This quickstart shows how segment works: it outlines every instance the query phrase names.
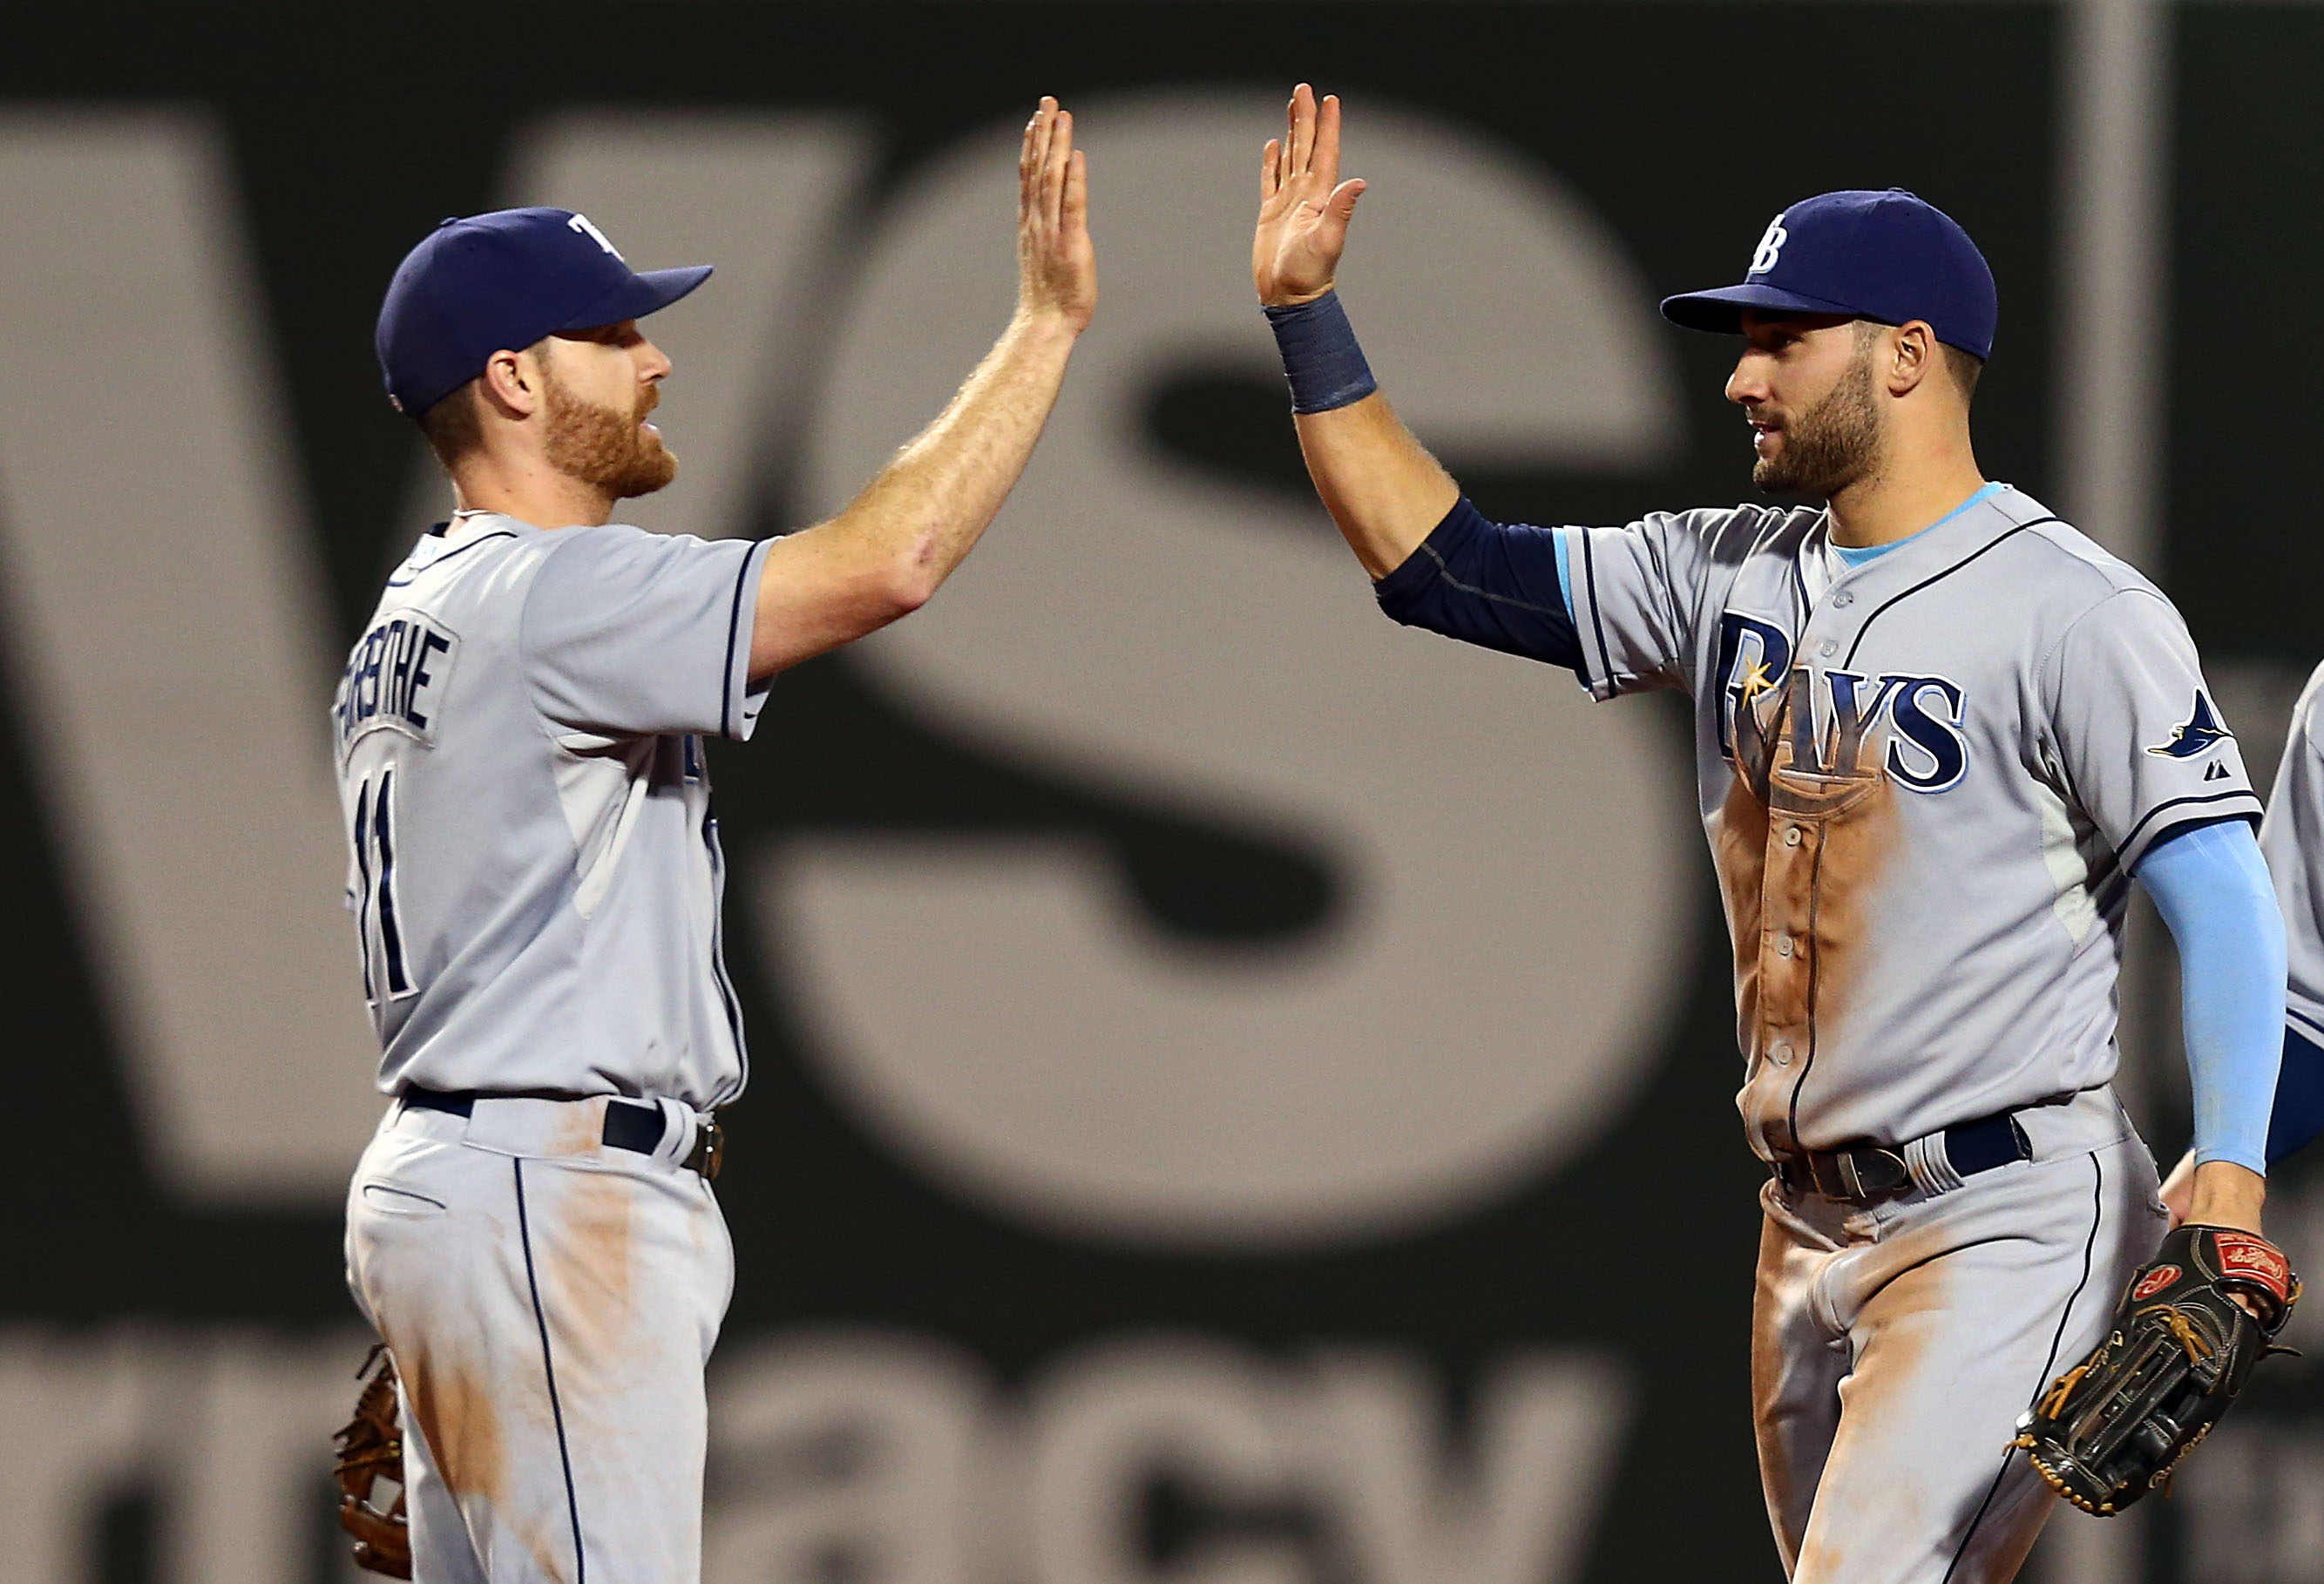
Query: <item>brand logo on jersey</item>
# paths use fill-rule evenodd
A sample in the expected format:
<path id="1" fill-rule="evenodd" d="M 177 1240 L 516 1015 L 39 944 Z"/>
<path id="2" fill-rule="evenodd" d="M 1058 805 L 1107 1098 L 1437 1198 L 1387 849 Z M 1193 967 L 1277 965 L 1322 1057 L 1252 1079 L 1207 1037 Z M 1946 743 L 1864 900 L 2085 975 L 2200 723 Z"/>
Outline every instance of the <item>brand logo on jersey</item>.
<path id="1" fill-rule="evenodd" d="M 1748 273 L 1752 275 L 1764 274 L 1776 266 L 1782 249 L 1788 241 L 1788 234 L 1783 224 L 1784 216 L 1779 214 L 1769 225 L 1757 244 Z"/>
<path id="2" fill-rule="evenodd" d="M 1962 729 L 1966 697 L 1961 687 L 1941 676 L 1892 673 L 1874 675 L 1792 666 L 1789 635 L 1769 623 L 1731 612 L 1722 614 L 1717 677 L 1720 686 L 1718 717 L 1722 752 L 1755 782 L 1766 774 L 1777 734 L 1789 743 L 1793 769 L 1843 776 L 1869 773 L 1873 765 L 1910 790 L 1937 794 L 1956 786 L 1967 771 L 1968 742 Z"/>
<path id="3" fill-rule="evenodd" d="M 2181 760 L 2191 759 L 2233 736 L 2218 716 L 2205 692 L 2197 690 L 2190 717 L 2177 727 L 2165 742 L 2146 748 L 2147 753 Z"/>
<path id="4" fill-rule="evenodd" d="M 337 693 L 333 708 L 339 750 L 343 757 L 356 739 L 374 729 L 387 728 L 401 731 L 425 744 L 434 743 L 434 724 L 456 654 L 458 637 L 427 614 L 408 611 L 377 623 L 354 646 Z"/>
<path id="5" fill-rule="evenodd" d="M 601 230 L 585 216 L 576 213 L 569 217 L 567 224 L 569 228 L 590 238 L 607 253 L 624 262 L 622 256 Z"/>

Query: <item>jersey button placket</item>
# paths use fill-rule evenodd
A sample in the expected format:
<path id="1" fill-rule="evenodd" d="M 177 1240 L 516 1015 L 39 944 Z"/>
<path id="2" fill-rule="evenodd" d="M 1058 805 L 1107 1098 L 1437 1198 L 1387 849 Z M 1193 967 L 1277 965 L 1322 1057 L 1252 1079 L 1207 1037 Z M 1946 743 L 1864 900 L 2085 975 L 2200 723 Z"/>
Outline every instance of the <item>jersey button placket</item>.
<path id="1" fill-rule="evenodd" d="M 1819 833 L 1812 823 L 1777 815 L 1770 832 L 1770 847 L 1763 878 L 1763 926 L 1759 997 L 1766 1057 L 1776 1068 L 1787 1068 L 1805 1047 L 1809 976 L 1812 971 L 1806 933 Z"/>

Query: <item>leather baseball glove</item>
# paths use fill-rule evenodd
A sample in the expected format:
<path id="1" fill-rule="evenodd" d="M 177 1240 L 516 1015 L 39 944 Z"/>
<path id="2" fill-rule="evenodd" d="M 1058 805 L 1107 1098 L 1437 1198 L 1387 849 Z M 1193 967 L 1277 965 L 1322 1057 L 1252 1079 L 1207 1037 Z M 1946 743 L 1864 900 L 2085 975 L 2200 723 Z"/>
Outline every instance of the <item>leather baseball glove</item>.
<path id="1" fill-rule="evenodd" d="M 2027 1450 L 2034 1466 L 2061 1495 L 2085 1512 L 2110 1516 L 2166 1483 L 2178 1462 L 2202 1441 L 2243 1388 L 2262 1356 L 2289 1349 L 2273 1347 L 2301 1292 L 2283 1253 L 2258 1236 L 2217 1226 L 2184 1225 L 2168 1234 L 2155 1258 L 2133 1276 L 2106 1339 L 2086 1359 L 2061 1377 L 2020 1420 L 2015 1445 Z M 2250 1298 L 2257 1318 L 2230 1294 Z"/>
<path id="2" fill-rule="evenodd" d="M 355 1541 L 354 1560 L 364 1569 L 404 1580 L 411 1578 L 411 1558 L 406 1509 L 397 1376 L 384 1344 L 374 1346 L 356 1378 L 366 1379 L 351 1421 L 335 1434 L 337 1450 L 334 1473 L 342 1492 L 338 1511 L 339 1524 Z M 392 1505 L 383 1509 L 372 1503 L 373 1487 L 383 1480 L 397 1487 Z"/>

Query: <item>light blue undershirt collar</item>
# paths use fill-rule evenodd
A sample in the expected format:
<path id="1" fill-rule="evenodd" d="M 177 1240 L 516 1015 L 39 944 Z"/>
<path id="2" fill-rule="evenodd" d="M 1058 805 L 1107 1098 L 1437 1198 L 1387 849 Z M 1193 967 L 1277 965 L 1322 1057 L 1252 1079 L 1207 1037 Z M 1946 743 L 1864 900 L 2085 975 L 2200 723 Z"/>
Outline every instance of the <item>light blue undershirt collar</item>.
<path id="1" fill-rule="evenodd" d="M 1958 506 L 1927 527 L 1902 539 L 1874 546 L 1860 548 L 1844 547 L 1827 539 L 1827 544 L 1832 552 L 1850 568 L 1857 567 L 1901 547 L 1944 524 L 1996 493 L 2010 486 L 1997 481 L 1987 483 Z"/>

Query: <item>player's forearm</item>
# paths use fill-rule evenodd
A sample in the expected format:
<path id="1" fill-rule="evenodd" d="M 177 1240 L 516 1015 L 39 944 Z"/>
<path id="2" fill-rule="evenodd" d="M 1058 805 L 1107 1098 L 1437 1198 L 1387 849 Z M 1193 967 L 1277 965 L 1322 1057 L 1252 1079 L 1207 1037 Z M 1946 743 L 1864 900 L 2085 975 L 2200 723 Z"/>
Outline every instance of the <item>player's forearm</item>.
<path id="1" fill-rule="evenodd" d="M 2255 1230 L 2269 1117 L 2281 1059 L 2285 957 L 2283 928 L 2269 878 L 2248 824 L 2231 821 L 2172 835 L 2148 852 L 2136 871 L 2172 933 L 2181 958 L 2185 1043 L 2193 1091 L 2197 1171 L 2192 1220 L 2207 1221 L 2207 1211 L 2253 1219 L 2209 1221 Z"/>
<path id="2" fill-rule="evenodd" d="M 1319 495 L 1364 568 L 1376 581 L 1403 564 L 1459 498 L 1458 485 L 1404 426 L 1379 388 L 1335 290 L 1305 300 L 1275 303 L 1264 309 L 1282 358 L 1305 460 Z"/>
<path id="3" fill-rule="evenodd" d="M 899 452 L 845 509 L 831 520 L 778 540 L 769 553 L 761 577 L 752 644 L 752 676 L 761 677 L 853 640 L 920 607 L 972 549 L 1019 479 L 1053 407 L 1079 330 L 1058 314 L 1021 310 L 942 414 Z"/>
<path id="4" fill-rule="evenodd" d="M 913 608 L 928 598 L 973 548 L 1021 475 L 1058 394 L 1077 332 L 1058 315 L 1020 312 L 941 416 L 904 448 L 835 523 L 844 530 L 860 533 L 892 569 L 900 598 Z"/>
<path id="5" fill-rule="evenodd" d="M 1321 499 L 1367 573 L 1378 581 L 1407 558 L 1459 499 L 1459 487 L 1450 474 L 1406 428 L 1384 396 L 1377 391 L 1351 405 L 1326 411 L 1297 414 L 1296 422 L 1308 472 Z"/>

